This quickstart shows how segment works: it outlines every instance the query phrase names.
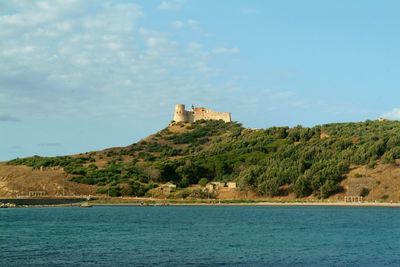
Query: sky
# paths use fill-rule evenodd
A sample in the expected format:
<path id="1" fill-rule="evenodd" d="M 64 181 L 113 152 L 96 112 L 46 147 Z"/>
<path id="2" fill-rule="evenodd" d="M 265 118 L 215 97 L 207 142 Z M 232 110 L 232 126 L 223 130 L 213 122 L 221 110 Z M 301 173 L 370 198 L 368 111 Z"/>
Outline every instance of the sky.
<path id="1" fill-rule="evenodd" d="M 0 1 L 0 160 L 36 155 L 48 156 L 65 155 L 131 144 L 167 126 L 172 119 L 175 103 L 206 107 L 219 111 L 230 111 L 233 119 L 250 128 L 264 128 L 274 126 L 311 126 L 335 122 L 362 121 L 379 118 L 400 119 L 400 15 L 400 0 L 354 0 L 350 1 L 328 0 L 280 0 L 136 0 L 97 1 L 91 0 L 57 0 L 45 1 L 23 0 Z"/>

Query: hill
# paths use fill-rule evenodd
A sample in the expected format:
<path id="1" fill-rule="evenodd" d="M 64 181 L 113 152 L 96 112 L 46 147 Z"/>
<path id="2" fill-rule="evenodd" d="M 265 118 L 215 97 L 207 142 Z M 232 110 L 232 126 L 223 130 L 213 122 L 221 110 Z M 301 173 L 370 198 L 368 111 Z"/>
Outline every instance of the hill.
<path id="1" fill-rule="evenodd" d="M 21 165 L 29 166 L 36 175 L 41 169 L 44 174 L 58 169 L 59 173 L 49 180 L 62 176 L 72 184 L 81 189 L 75 192 L 89 192 L 95 188 L 97 194 L 108 194 L 112 196 L 157 196 L 162 194 L 160 186 L 168 181 L 178 185 L 178 190 L 170 196 L 175 198 L 196 197 L 224 197 L 240 198 L 244 196 L 264 198 L 274 197 L 283 199 L 306 198 L 316 199 L 325 198 L 338 198 L 344 195 L 361 195 L 369 199 L 400 201 L 400 178 L 396 160 L 400 158 L 400 122 L 390 121 L 369 121 L 357 123 L 336 123 L 307 128 L 299 126 L 293 128 L 283 127 L 275 127 L 257 130 L 247 129 L 235 122 L 227 123 L 220 121 L 200 121 L 192 124 L 175 123 L 139 142 L 128 146 L 70 156 L 54 157 L 41 157 L 37 156 L 9 161 L 6 165 L 0 165 L 0 178 L 6 184 L 3 173 L 6 168 L 21 168 Z M 239 188 L 235 194 L 225 192 L 221 190 L 205 194 L 199 183 L 203 185 L 210 181 L 236 182 Z M 15 193 L 26 194 L 26 187 L 18 190 L 14 188 Z M 28 185 L 34 178 L 26 175 L 24 179 Z"/>

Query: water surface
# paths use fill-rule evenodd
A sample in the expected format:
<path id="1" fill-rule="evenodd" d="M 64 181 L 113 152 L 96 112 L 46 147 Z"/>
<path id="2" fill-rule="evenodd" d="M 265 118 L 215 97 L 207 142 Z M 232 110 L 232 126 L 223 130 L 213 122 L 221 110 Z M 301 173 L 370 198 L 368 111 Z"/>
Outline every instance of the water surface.
<path id="1" fill-rule="evenodd" d="M 142 266 L 146 265 L 161 266 L 314 266 L 400 266 L 400 209 L 364 207 L 235 207 L 220 206 L 204 207 L 96 207 L 88 209 L 76 208 L 48 208 L 0 209 L 0 266 Z"/>

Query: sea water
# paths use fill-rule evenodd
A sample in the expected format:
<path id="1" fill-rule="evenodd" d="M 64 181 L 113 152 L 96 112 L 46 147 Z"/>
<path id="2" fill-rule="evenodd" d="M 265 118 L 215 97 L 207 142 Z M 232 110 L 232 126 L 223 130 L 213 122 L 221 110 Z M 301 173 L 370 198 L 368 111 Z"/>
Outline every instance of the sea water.
<path id="1" fill-rule="evenodd" d="M 319 207 L 304 207 L 204 206 L 134 207 L 111 206 L 87 208 L 40 208 L 0 209 L 0 266 L 223 266 L 400 266 L 400 209 L 393 208 Z"/>

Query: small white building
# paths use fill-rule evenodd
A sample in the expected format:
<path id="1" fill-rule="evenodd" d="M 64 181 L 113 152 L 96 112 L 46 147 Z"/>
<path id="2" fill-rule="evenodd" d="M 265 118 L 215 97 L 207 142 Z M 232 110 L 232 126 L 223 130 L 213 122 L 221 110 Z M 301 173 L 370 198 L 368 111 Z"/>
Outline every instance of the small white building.
<path id="1" fill-rule="evenodd" d="M 228 188 L 231 189 L 236 189 L 237 187 L 237 186 L 236 182 L 228 182 L 227 185 Z"/>
<path id="2" fill-rule="evenodd" d="M 168 195 L 172 192 L 176 190 L 176 185 L 170 182 L 167 183 L 162 185 L 161 184 L 161 189 L 164 195 Z"/>
<path id="3" fill-rule="evenodd" d="M 217 189 L 224 187 L 225 187 L 225 183 L 223 182 L 211 182 L 216 188 Z"/>
<path id="4" fill-rule="evenodd" d="M 206 190 L 210 192 L 215 190 L 214 187 L 214 185 L 210 183 L 208 183 L 208 185 L 207 183 L 205 187 L 206 189 Z"/>
<path id="5" fill-rule="evenodd" d="M 223 182 L 211 182 L 206 185 L 206 189 L 210 192 L 217 190 L 219 190 L 221 188 L 225 187 L 225 183 Z"/>
<path id="6" fill-rule="evenodd" d="M 47 195 L 46 191 L 29 191 L 29 197 L 45 197 Z"/>

